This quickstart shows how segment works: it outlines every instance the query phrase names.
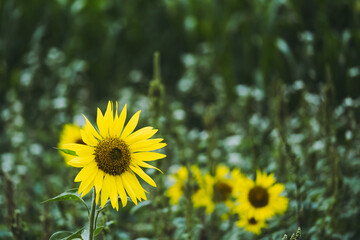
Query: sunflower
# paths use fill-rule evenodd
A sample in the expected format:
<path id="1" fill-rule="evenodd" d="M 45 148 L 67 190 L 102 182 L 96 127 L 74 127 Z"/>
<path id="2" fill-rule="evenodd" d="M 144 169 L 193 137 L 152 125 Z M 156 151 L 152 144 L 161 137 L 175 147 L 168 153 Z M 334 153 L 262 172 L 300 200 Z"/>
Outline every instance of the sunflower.
<path id="1" fill-rule="evenodd" d="M 206 213 L 211 214 L 214 210 L 215 204 L 220 203 L 224 203 L 231 211 L 234 207 L 233 199 L 234 195 L 234 182 L 236 182 L 234 177 L 238 177 L 232 173 L 239 173 L 236 171 L 230 172 L 229 168 L 223 165 L 219 165 L 216 170 L 215 175 L 216 176 L 212 176 L 208 173 L 204 175 L 202 184 L 200 184 L 200 189 L 193 197 L 194 207 L 205 207 Z"/>
<path id="2" fill-rule="evenodd" d="M 258 220 L 253 217 L 247 218 L 248 217 L 243 217 L 238 221 L 237 222 L 237 226 L 245 228 L 246 231 L 251 232 L 258 235 L 261 233 L 261 229 L 263 228 L 267 228 L 267 225 L 264 219 L 260 220 Z"/>
<path id="3" fill-rule="evenodd" d="M 60 148 L 64 148 L 64 144 L 74 143 L 83 144 L 85 143 L 82 140 L 81 134 L 80 131 L 81 128 L 79 126 L 72 124 L 65 124 L 61 132 L 59 141 L 58 146 Z M 74 157 L 61 151 L 59 151 L 60 153 L 64 158 L 66 164 Z"/>
<path id="4" fill-rule="evenodd" d="M 96 203 L 97 205 L 101 192 L 101 204 L 102 208 L 110 197 L 112 207 L 118 209 L 118 196 L 120 197 L 123 207 L 127 205 L 127 194 L 135 204 L 143 199 L 146 200 L 145 191 L 140 184 L 135 173 L 146 182 L 155 188 L 156 185 L 152 178 L 147 175 L 141 168 L 142 167 L 157 169 L 146 162 L 156 160 L 166 157 L 166 155 L 151 151 L 163 148 L 166 144 L 162 142 L 163 138 L 149 139 L 158 131 L 150 127 L 145 127 L 133 132 L 137 125 L 139 119 L 140 111 L 136 112 L 131 118 L 125 126 L 125 122 L 127 113 L 126 104 L 118 116 L 118 106 L 116 102 L 115 117 L 114 115 L 113 104 L 109 100 L 105 114 L 98 109 L 97 114 L 97 131 L 84 115 L 86 122 L 84 127 L 81 131 L 81 135 L 85 145 L 73 143 L 65 145 L 67 149 L 75 151 L 78 156 L 68 162 L 70 166 L 82 168 L 74 180 L 76 182 L 81 182 L 78 192 L 85 196 L 94 186 L 96 193 Z"/>
<path id="5" fill-rule="evenodd" d="M 247 214 L 248 218 L 254 218 L 257 220 L 261 220 L 269 218 L 276 214 L 280 214 L 284 213 L 287 209 L 288 205 L 288 198 L 279 195 L 284 191 L 284 184 L 275 183 L 275 179 L 273 174 L 268 175 L 265 173 L 261 173 L 258 169 L 256 176 L 256 182 L 248 178 L 243 180 L 239 187 L 239 191 L 238 200 L 239 204 L 236 210 L 241 215 L 245 213 Z"/>
<path id="6" fill-rule="evenodd" d="M 174 184 L 167 190 L 166 195 L 170 198 L 170 202 L 173 206 L 174 205 L 178 204 L 180 199 L 184 194 L 185 189 L 189 179 L 189 175 L 187 167 L 183 166 L 176 172 L 176 173 L 170 176 L 170 181 L 174 182 Z M 198 182 L 200 181 L 201 175 L 199 168 L 197 166 L 193 165 L 192 167 L 191 165 L 192 176 L 194 180 L 195 188 L 198 186 Z M 195 191 L 197 190 L 196 188 Z"/>

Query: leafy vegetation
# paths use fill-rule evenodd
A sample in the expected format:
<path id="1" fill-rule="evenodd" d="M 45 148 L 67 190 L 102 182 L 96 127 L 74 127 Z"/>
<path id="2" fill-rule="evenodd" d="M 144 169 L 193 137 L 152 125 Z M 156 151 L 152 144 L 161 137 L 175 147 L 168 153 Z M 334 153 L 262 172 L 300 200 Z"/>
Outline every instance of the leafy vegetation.
<path id="1" fill-rule="evenodd" d="M 127 104 L 131 115 L 139 109 L 143 110 L 139 126 L 155 126 L 168 145 L 165 151 L 167 158 L 157 161 L 156 165 L 164 174 L 147 171 L 157 184 L 157 189 L 143 183 L 148 193 L 148 201 L 135 206 L 131 203 L 118 211 L 107 209 L 99 214 L 96 239 L 285 239 L 284 234 L 295 233 L 300 226 L 302 239 L 359 239 L 360 163 L 359 142 L 360 92 L 360 2 L 355 0 L 331 0 L 327 1 L 295 0 L 196 1 L 190 0 L 157 1 L 93 0 L 21 1 L 1 0 L 0 5 L 0 156 L 1 161 L 0 200 L 0 239 L 49 239 L 54 232 L 61 231 L 55 239 L 87 235 L 82 231 L 87 219 L 87 211 L 79 201 L 57 201 L 41 203 L 79 185 L 73 182 L 78 170 L 67 166 L 56 148 L 64 123 L 84 124 L 82 112 L 94 123 L 97 106 L 104 110 L 108 100 L 118 101 L 120 106 Z M 256 236 L 233 224 L 236 219 L 223 220 L 220 216 L 224 206 L 218 205 L 212 215 L 206 215 L 203 208 L 193 209 L 191 202 L 191 189 L 185 193 L 178 205 L 171 205 L 165 193 L 171 184 L 168 177 L 181 167 L 194 165 L 213 174 L 219 164 L 241 169 L 244 174 L 254 177 L 257 169 L 275 174 L 276 181 L 284 184 L 289 203 L 287 212 L 270 220 L 266 229 Z M 153 53 L 160 51 L 161 70 L 153 65 Z M 86 195 L 83 200 L 89 207 L 91 199 Z M 69 191 L 69 196 L 79 199 L 75 193 Z"/>

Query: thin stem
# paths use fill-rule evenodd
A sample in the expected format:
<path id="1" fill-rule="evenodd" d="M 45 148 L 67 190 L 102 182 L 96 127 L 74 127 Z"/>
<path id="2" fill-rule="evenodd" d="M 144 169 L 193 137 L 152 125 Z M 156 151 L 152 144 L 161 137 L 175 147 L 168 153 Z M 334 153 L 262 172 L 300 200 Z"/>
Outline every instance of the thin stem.
<path id="1" fill-rule="evenodd" d="M 94 222 L 95 212 L 96 204 L 95 200 L 96 198 L 95 189 L 93 189 L 92 199 L 92 203 L 90 215 L 89 220 L 89 240 L 93 240 L 94 238 L 93 234 L 94 230 L 94 226 L 95 220 Z"/>

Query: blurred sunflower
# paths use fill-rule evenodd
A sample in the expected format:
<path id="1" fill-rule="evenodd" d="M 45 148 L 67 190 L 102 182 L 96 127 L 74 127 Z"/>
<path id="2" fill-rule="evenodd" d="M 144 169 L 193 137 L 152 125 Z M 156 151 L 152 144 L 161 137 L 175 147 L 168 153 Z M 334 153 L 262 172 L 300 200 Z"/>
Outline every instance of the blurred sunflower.
<path id="1" fill-rule="evenodd" d="M 220 203 L 224 203 L 231 211 L 234 207 L 234 203 L 233 199 L 234 195 L 234 183 L 238 181 L 235 181 L 234 177 L 239 177 L 232 174 L 238 171 L 230 172 L 229 168 L 223 165 L 219 165 L 216 170 L 215 175 L 216 176 L 212 176 L 208 173 L 204 175 L 202 184 L 200 184 L 200 188 L 198 192 L 194 194 L 193 199 L 194 207 L 205 207 L 206 213 L 211 214 L 214 210 L 215 204 Z"/>
<path id="2" fill-rule="evenodd" d="M 84 197 L 94 186 L 96 191 L 96 205 L 98 202 L 101 191 L 101 205 L 103 208 L 109 198 L 113 208 L 118 209 L 118 197 L 119 195 L 123 206 L 127 205 L 127 194 L 135 204 L 143 199 L 146 200 L 145 191 L 140 184 L 135 173 L 152 186 L 156 187 L 155 182 L 140 167 L 154 168 L 160 170 L 145 162 L 161 159 L 167 155 L 150 151 L 162 148 L 167 145 L 162 142 L 163 138 L 149 139 L 158 131 L 150 127 L 145 127 L 133 132 L 137 125 L 139 119 L 140 111 L 134 114 L 125 127 L 125 121 L 127 113 L 126 104 L 118 117 L 118 107 L 116 102 L 116 110 L 114 118 L 113 104 L 109 101 L 104 116 L 98 107 L 97 114 L 97 122 L 98 130 L 95 129 L 85 116 L 86 123 L 81 132 L 82 139 L 85 144 L 69 144 L 65 145 L 66 149 L 75 151 L 78 156 L 67 162 L 72 166 L 82 168 L 74 180 L 76 182 L 80 182 L 79 191 Z"/>
<path id="3" fill-rule="evenodd" d="M 246 231 L 251 232 L 258 235 L 261 233 L 261 229 L 263 228 L 267 228 L 267 225 L 264 219 L 260 220 L 258 220 L 253 217 L 249 218 L 245 217 L 243 217 L 238 221 L 237 222 L 237 226 L 245 228 Z"/>
<path id="4" fill-rule="evenodd" d="M 238 187 L 240 192 L 238 196 L 238 200 L 239 204 L 235 210 L 242 216 L 245 212 L 249 218 L 254 218 L 257 220 L 261 220 L 269 218 L 276 214 L 280 214 L 284 213 L 287 209 L 288 205 L 288 198 L 279 195 L 284 191 L 284 184 L 275 183 L 275 179 L 273 174 L 268 175 L 265 173 L 261 173 L 258 169 L 256 176 L 256 182 L 248 178 L 243 180 Z"/>
<path id="5" fill-rule="evenodd" d="M 189 175 L 187 167 L 183 166 L 175 173 L 176 174 L 170 175 L 170 181 L 172 181 L 175 183 L 167 190 L 166 195 L 170 198 L 170 202 L 173 206 L 174 205 L 178 204 L 180 199 L 183 195 L 189 180 Z M 197 166 L 193 165 L 192 167 L 191 165 L 192 176 L 194 181 L 191 183 L 193 183 L 195 188 L 195 193 L 197 190 L 198 182 L 200 181 L 201 175 L 199 168 Z"/>
<path id="6" fill-rule="evenodd" d="M 65 144 L 73 143 L 84 144 L 84 143 L 82 140 L 81 134 L 80 132 L 81 128 L 79 126 L 72 124 L 65 124 L 60 134 L 60 140 L 59 138 L 58 148 L 65 148 L 64 145 Z M 74 157 L 61 151 L 58 152 L 64 157 L 64 159 L 66 164 Z"/>

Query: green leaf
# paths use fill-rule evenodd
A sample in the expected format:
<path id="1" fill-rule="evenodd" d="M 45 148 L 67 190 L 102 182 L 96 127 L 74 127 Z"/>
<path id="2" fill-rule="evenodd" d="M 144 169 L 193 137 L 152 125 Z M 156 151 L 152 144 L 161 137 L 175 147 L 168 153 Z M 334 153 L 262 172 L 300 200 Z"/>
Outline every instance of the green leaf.
<path id="1" fill-rule="evenodd" d="M 63 240 L 80 239 L 78 238 L 83 239 L 81 235 L 81 234 L 84 229 L 85 228 L 82 228 L 80 229 L 74 233 L 67 231 L 59 231 L 54 233 L 49 239 L 50 240 Z"/>
<path id="2" fill-rule="evenodd" d="M 54 148 L 60 151 L 65 153 L 66 154 L 73 155 L 74 156 L 78 156 L 75 151 L 73 151 L 68 149 L 58 148 Z"/>
<path id="3" fill-rule="evenodd" d="M 99 226 L 101 227 L 97 227 L 94 231 L 94 236 L 96 236 L 101 233 L 101 232 L 104 228 L 104 226 Z"/>
<path id="4" fill-rule="evenodd" d="M 81 198 L 79 194 L 77 194 L 77 188 L 73 189 L 71 189 L 64 192 L 59 195 L 47 200 L 41 203 L 45 203 L 57 201 L 73 200 L 81 202 L 86 208 L 88 212 L 88 214 L 90 213 L 89 209 L 87 205 L 83 199 Z"/>

